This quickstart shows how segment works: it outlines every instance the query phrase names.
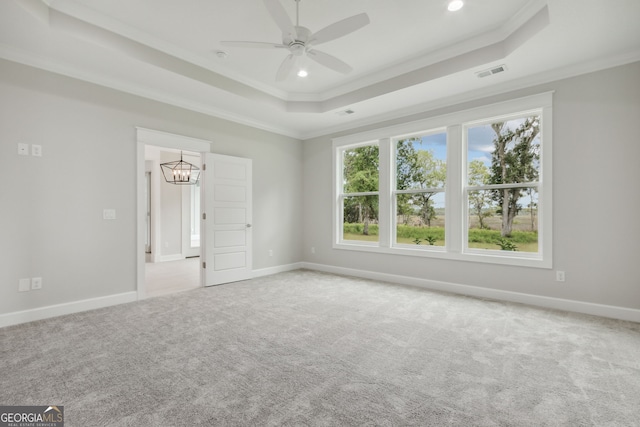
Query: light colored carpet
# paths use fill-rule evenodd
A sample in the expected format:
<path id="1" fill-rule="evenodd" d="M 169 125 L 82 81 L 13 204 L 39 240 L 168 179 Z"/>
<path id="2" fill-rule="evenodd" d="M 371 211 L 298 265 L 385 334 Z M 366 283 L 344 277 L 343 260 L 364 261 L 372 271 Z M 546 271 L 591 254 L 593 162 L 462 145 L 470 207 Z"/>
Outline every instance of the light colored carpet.
<path id="1" fill-rule="evenodd" d="M 300 270 L 217 287 L 193 290 L 133 303 L 0 329 L 1 405 L 64 405 L 67 426 L 251 426 L 283 425 L 352 426 L 366 425 L 401 426 L 638 426 L 640 421 L 640 324 L 451 295 L 371 281 Z"/>
<path id="2" fill-rule="evenodd" d="M 145 292 L 148 297 L 153 297 L 193 289 L 200 287 L 200 257 L 194 257 L 181 260 L 153 263 L 145 263 Z"/>

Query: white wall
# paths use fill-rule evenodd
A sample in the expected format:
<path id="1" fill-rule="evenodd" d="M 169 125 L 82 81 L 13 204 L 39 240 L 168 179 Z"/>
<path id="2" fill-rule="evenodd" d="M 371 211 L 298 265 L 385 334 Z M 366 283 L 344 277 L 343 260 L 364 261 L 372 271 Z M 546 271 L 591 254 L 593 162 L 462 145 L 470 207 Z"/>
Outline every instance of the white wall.
<path id="1" fill-rule="evenodd" d="M 640 276 L 637 268 L 640 255 L 640 196 L 639 181 L 640 147 L 638 132 L 640 117 L 640 62 L 628 65 L 442 109 L 347 132 L 313 139 L 304 142 L 304 213 L 305 217 L 304 258 L 306 262 L 337 269 L 353 269 L 356 273 L 369 272 L 409 277 L 453 284 L 469 285 L 490 291 L 483 294 L 503 296 L 513 292 L 640 310 Z M 517 267 L 338 250 L 332 248 L 332 215 L 331 138 L 376 128 L 438 115 L 555 89 L 554 99 L 553 136 L 554 220 L 553 268 L 566 271 L 566 283 L 556 283 L 554 270 Z M 311 255 L 310 247 L 315 247 L 316 253 Z"/>
<path id="2" fill-rule="evenodd" d="M 161 251 L 161 257 L 181 256 L 182 252 L 182 186 L 178 186 L 164 183 L 160 178 L 160 207 L 161 234 L 157 237 L 160 239 Z M 161 152 L 161 163 L 177 160 L 175 153 Z"/>
<path id="3" fill-rule="evenodd" d="M 115 295 L 136 295 L 136 126 L 213 141 L 211 152 L 253 158 L 254 194 L 253 252 L 254 270 L 300 262 L 302 151 L 301 141 L 217 119 L 2 60 L 0 64 L 0 166 L 0 247 L 0 315 Z M 17 293 L 19 278 L 43 277 L 43 290 Z M 43 157 L 17 156 L 18 142 L 43 145 Z M 117 209 L 117 220 L 102 220 L 104 208 Z M 268 256 L 268 249 L 273 249 L 273 257 Z"/>

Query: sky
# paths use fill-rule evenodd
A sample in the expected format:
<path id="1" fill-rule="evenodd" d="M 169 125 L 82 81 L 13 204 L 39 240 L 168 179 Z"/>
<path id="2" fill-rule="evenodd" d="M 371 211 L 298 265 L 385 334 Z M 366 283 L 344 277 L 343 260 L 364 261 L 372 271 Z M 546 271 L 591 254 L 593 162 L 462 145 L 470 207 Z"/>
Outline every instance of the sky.
<path id="1" fill-rule="evenodd" d="M 493 140 L 496 134 L 489 124 L 470 127 L 468 131 L 468 142 L 467 161 L 480 160 L 488 167 L 491 165 L 491 154 L 494 149 Z M 431 150 L 437 159 L 446 160 L 446 132 L 433 134 L 424 136 L 418 142 L 414 143 L 415 150 Z M 506 122 L 506 126 L 512 129 L 516 129 L 520 124 L 524 122 L 524 118 L 511 120 Z"/>
<path id="2" fill-rule="evenodd" d="M 481 160 L 487 167 L 491 167 L 491 156 L 494 149 L 494 145 L 493 140 L 496 135 L 490 124 L 472 126 L 468 129 L 467 156 L 468 163 L 474 160 Z M 424 136 L 414 143 L 415 150 L 429 150 L 433 152 L 435 157 L 440 160 L 446 161 L 446 132 L 442 132 Z M 434 196 L 435 207 L 444 207 L 444 192 Z M 506 126 L 512 129 L 516 129 L 524 120 L 524 118 L 507 121 Z"/>

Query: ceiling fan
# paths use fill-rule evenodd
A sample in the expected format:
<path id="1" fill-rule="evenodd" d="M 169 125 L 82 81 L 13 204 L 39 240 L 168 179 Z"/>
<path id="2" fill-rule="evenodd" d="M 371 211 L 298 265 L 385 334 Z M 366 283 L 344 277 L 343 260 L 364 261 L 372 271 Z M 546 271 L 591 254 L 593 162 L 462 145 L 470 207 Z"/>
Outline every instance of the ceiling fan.
<path id="1" fill-rule="evenodd" d="M 282 32 L 282 43 L 257 42 L 249 41 L 221 41 L 222 45 L 233 47 L 265 48 L 288 49 L 290 53 L 281 64 L 276 74 L 276 81 L 281 81 L 287 78 L 294 68 L 299 59 L 305 56 L 326 67 L 340 73 L 346 74 L 352 71 L 352 67 L 336 57 L 315 49 L 316 45 L 337 39 L 353 32 L 367 25 L 370 21 L 366 13 L 358 14 L 329 25 L 314 33 L 307 28 L 299 25 L 299 0 L 295 0 L 296 4 L 296 24 L 294 25 L 279 0 L 264 0 L 264 4 L 271 16 Z"/>

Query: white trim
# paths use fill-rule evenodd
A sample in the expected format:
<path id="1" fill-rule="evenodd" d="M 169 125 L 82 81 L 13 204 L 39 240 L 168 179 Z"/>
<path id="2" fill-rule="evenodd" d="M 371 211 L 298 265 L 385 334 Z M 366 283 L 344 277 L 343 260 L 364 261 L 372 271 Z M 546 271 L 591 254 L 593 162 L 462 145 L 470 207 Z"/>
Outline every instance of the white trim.
<path id="1" fill-rule="evenodd" d="M 552 130 L 551 126 L 552 116 L 553 90 L 542 93 L 486 105 L 429 118 L 361 132 L 332 139 L 333 189 L 333 227 L 334 239 L 331 246 L 335 249 L 437 258 L 550 269 L 553 265 L 552 242 Z M 537 253 L 469 249 L 467 239 L 468 204 L 461 197 L 467 193 L 466 178 L 467 151 L 466 130 L 473 125 L 489 123 L 509 117 L 517 118 L 534 113 L 540 116 L 542 142 L 540 180 L 535 184 L 539 194 L 538 231 L 539 248 Z M 394 244 L 394 231 L 387 228 L 394 228 L 393 214 L 394 203 L 388 199 L 388 194 L 396 195 L 397 191 L 390 192 L 386 180 L 393 187 L 393 168 L 389 164 L 388 158 L 393 164 L 394 150 L 385 150 L 385 142 L 419 134 L 432 135 L 444 129 L 447 134 L 447 181 L 445 194 L 446 202 L 446 250 L 423 247 L 417 250 Z M 380 206 L 379 237 L 378 242 L 345 241 L 342 234 L 343 212 L 343 198 L 350 195 L 342 192 L 343 152 L 351 148 L 377 144 L 380 148 L 379 180 L 380 184 L 378 193 Z M 533 183 L 519 183 L 496 186 L 482 186 L 482 189 L 529 186 Z"/>
<path id="2" fill-rule="evenodd" d="M 636 309 L 580 301 L 500 290 L 447 282 L 424 279 L 407 276 L 396 275 L 314 263 L 305 262 L 301 263 L 302 268 L 329 273 L 351 276 L 381 281 L 439 291 L 482 298 L 518 303 L 547 308 L 635 322 L 640 322 L 640 310 Z"/>
<path id="3" fill-rule="evenodd" d="M 136 230 L 136 286 L 138 299 L 146 299 L 145 284 L 145 270 L 146 254 L 144 249 L 145 245 L 146 216 L 145 185 L 145 145 L 149 145 L 199 152 L 210 152 L 212 141 L 195 138 L 136 126 L 136 181 L 137 185 L 136 192 L 136 213 L 137 217 Z M 158 256 L 154 253 L 154 261 L 166 261 L 183 259 L 182 255 Z M 200 232 L 204 232 L 203 225 Z M 175 256 L 179 258 L 171 258 Z"/>
<path id="4" fill-rule="evenodd" d="M 355 129 L 375 125 L 382 122 L 389 122 L 393 120 L 400 120 L 409 116 L 428 113 L 434 110 L 438 110 L 483 99 L 488 97 L 504 95 L 508 93 L 583 75 L 633 63 L 640 60 L 640 49 L 599 59 L 539 73 L 514 80 L 510 80 L 493 86 L 487 86 L 463 92 L 404 108 L 400 108 L 393 111 L 371 116 L 365 118 L 301 133 L 297 136 L 304 141 L 311 140 L 322 136 L 351 131 Z"/>
<path id="5" fill-rule="evenodd" d="M 212 141 L 195 138 L 166 132 L 158 130 L 149 129 L 141 127 L 136 127 L 137 135 L 137 141 L 143 144 L 175 149 L 177 148 L 190 151 L 200 152 L 204 151 L 209 152 L 211 147 Z"/>
<path id="6" fill-rule="evenodd" d="M 136 291 L 123 293 L 60 304 L 59 304 L 27 310 L 9 313 L 0 315 L 0 327 L 4 327 L 24 323 L 65 315 L 101 308 L 127 303 L 134 302 L 138 299 Z"/>
<path id="7" fill-rule="evenodd" d="M 640 323 L 640 310 L 623 307 L 607 305 L 506 291 L 453 283 L 355 269 L 308 262 L 299 262 L 261 269 L 253 270 L 252 278 L 256 278 L 301 269 L 305 269 L 381 281 L 439 291 L 471 296 L 525 304 L 547 308 L 586 314 L 629 321 Z M 112 295 L 15 312 L 0 315 L 0 328 L 44 319 L 127 303 L 134 302 L 138 299 L 136 291 Z"/>
<path id="8" fill-rule="evenodd" d="M 297 263 L 294 263 L 265 268 L 254 270 L 252 272 L 252 278 L 262 277 L 284 272 L 292 271 L 304 268 L 302 261 Z"/>
<path id="9" fill-rule="evenodd" d="M 381 138 L 398 138 L 404 135 L 432 132 L 462 123 L 467 124 L 479 121 L 486 122 L 495 117 L 519 115 L 518 113 L 541 109 L 552 106 L 552 96 L 555 91 L 548 91 L 537 94 L 485 105 L 419 120 L 378 128 L 334 138 L 332 140 L 334 148 L 347 148 L 343 146 L 356 147 L 366 145 L 376 144 Z"/>
<path id="10" fill-rule="evenodd" d="M 4 327 L 81 312 L 138 301 L 146 298 L 146 296 L 139 297 L 136 291 L 123 293 L 77 301 L 4 314 L 0 314 L 0 328 Z M 297 270 L 304 268 L 304 263 L 299 262 L 261 269 L 252 271 L 252 278 L 267 276 L 279 273 Z"/>

